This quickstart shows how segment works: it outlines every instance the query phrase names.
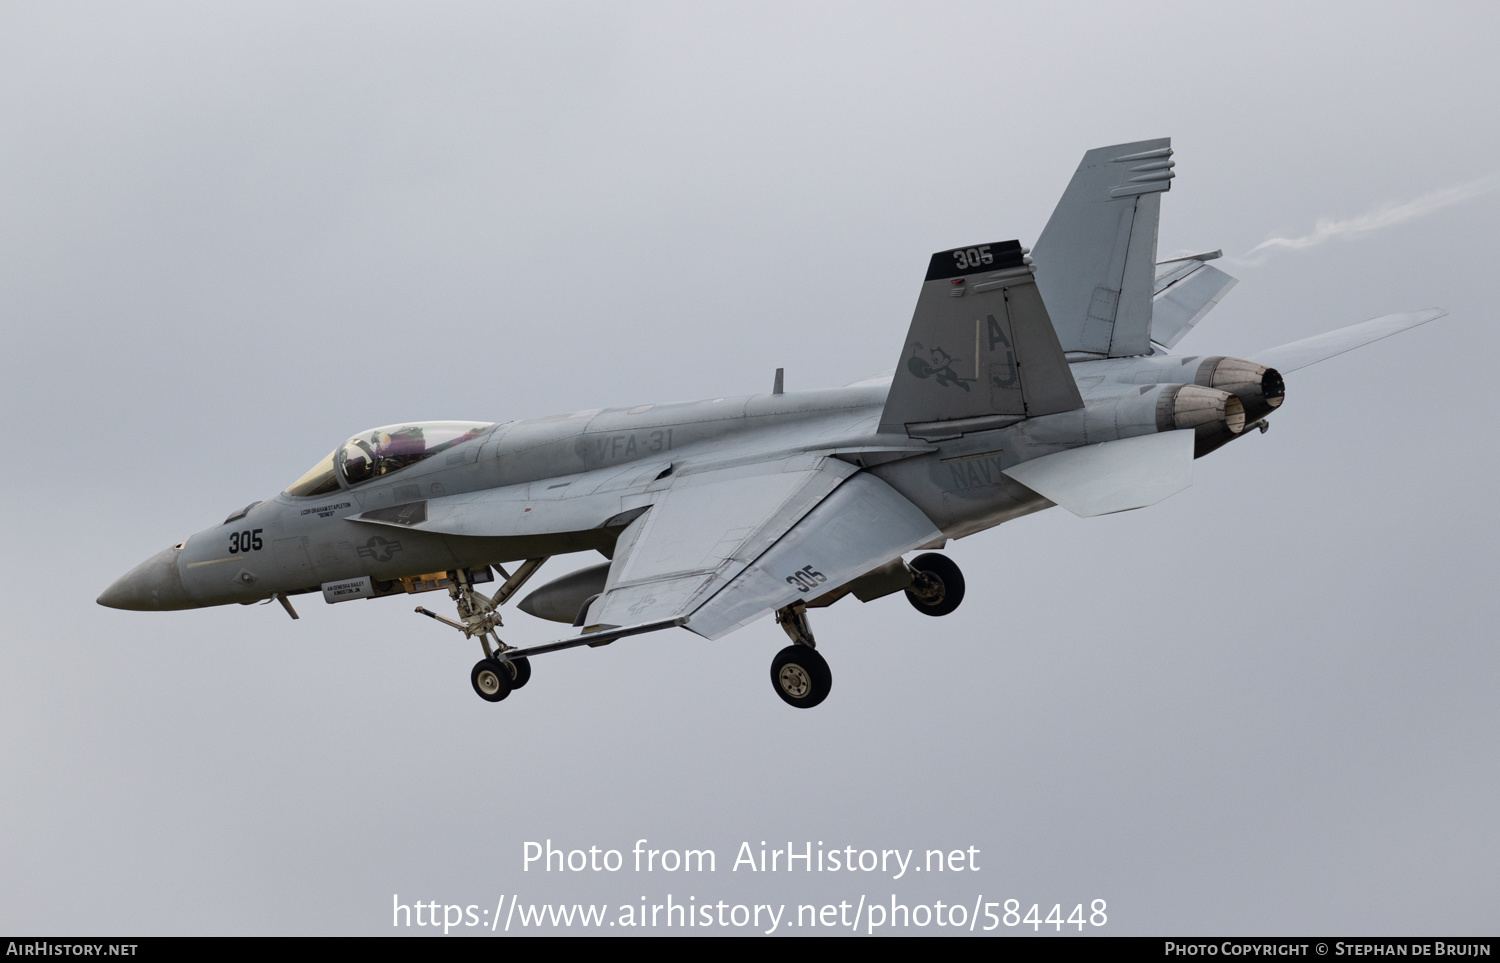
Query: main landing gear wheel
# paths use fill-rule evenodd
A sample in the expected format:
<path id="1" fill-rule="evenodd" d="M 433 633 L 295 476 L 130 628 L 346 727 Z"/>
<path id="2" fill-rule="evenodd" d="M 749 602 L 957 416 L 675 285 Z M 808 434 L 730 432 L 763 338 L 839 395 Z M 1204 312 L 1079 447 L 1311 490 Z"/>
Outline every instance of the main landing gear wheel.
<path id="1" fill-rule="evenodd" d="M 471 682 L 476 693 L 486 701 L 497 702 L 504 700 L 515 686 L 512 679 L 512 670 L 499 660 L 486 658 L 476 663 L 471 672 Z"/>
<path id="2" fill-rule="evenodd" d="M 816 650 L 806 645 L 795 644 L 785 648 L 774 657 L 771 667 L 771 680 L 778 695 L 790 705 L 800 708 L 810 708 L 822 703 L 831 690 L 831 672 L 827 663 Z"/>
<path id="3" fill-rule="evenodd" d="M 531 677 L 531 667 L 528 658 L 524 656 L 509 660 L 505 663 L 511 667 L 512 680 L 511 685 L 512 690 L 519 689 L 526 685 Z"/>
<path id="4" fill-rule="evenodd" d="M 946 556 L 935 553 L 927 553 L 917 557 L 908 563 L 913 575 L 913 585 L 905 590 L 908 599 L 914 608 L 926 615 L 935 617 L 949 614 L 957 608 L 963 599 L 965 590 L 964 578 L 958 566 Z"/>

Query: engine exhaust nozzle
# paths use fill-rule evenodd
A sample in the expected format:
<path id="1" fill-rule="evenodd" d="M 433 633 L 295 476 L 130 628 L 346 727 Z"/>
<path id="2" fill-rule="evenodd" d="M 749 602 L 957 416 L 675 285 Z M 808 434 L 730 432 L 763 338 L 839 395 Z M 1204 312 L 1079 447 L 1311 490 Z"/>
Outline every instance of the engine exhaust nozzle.
<path id="1" fill-rule="evenodd" d="M 1163 392 L 1158 402 L 1157 425 L 1159 431 L 1194 429 L 1200 438 L 1225 433 L 1237 435 L 1244 430 L 1246 423 L 1245 407 L 1239 398 L 1227 391 L 1195 385 L 1182 385 L 1173 390 Z"/>
<path id="2" fill-rule="evenodd" d="M 1269 414 L 1282 404 L 1285 398 L 1285 381 L 1276 369 L 1238 358 L 1217 356 L 1208 358 L 1199 364 L 1195 376 L 1195 384 L 1229 392 L 1239 399 L 1243 406 L 1247 420 L 1253 422 Z"/>

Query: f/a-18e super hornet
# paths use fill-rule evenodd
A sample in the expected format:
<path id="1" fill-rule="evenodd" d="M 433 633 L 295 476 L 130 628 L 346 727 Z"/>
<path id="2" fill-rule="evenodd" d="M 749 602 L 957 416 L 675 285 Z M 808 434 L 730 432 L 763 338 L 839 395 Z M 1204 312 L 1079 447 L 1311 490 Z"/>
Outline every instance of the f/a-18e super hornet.
<path id="1" fill-rule="evenodd" d="M 807 612 L 851 595 L 864 602 L 901 593 L 924 615 L 948 615 L 965 596 L 961 570 L 935 548 L 1055 504 L 1087 517 L 1151 506 L 1192 484 L 1192 461 L 1265 425 L 1284 400 L 1286 373 L 1443 315 L 1439 310 L 1384 316 L 1264 352 L 1252 358 L 1173 354 L 1171 349 L 1236 282 L 1209 263 L 1219 252 L 1156 261 L 1160 199 L 1173 177 L 1169 139 L 1092 149 L 1085 157 L 1031 252 L 1015 240 L 953 248 L 932 255 L 894 373 L 841 388 L 783 392 L 780 370 L 769 394 L 579 412 L 502 424 L 452 421 L 388 426 L 355 434 L 274 499 L 252 504 L 138 565 L 98 597 L 103 606 L 155 611 L 277 599 L 294 620 L 293 596 L 320 591 L 329 603 L 447 590 L 458 618 L 416 610 L 479 641 L 484 653 L 470 677 L 480 697 L 497 702 L 529 681 L 531 656 L 679 626 L 714 640 L 772 612 L 793 643 L 773 658 L 770 677 L 778 696 L 795 707 L 817 706 L 830 693 L 831 672 L 816 647 Z M 545 583 L 518 602 L 522 611 L 582 629 L 559 641 L 519 649 L 500 640 L 501 610 L 551 556 L 593 550 L 609 560 Z"/>

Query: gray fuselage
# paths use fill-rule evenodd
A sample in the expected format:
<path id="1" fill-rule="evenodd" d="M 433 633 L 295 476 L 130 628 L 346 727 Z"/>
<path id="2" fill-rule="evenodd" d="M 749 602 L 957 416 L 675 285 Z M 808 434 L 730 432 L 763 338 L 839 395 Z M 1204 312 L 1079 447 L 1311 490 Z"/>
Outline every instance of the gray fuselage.
<path id="1" fill-rule="evenodd" d="M 618 517 L 634 505 L 649 504 L 660 476 L 808 452 L 834 454 L 883 480 L 924 512 L 947 538 L 961 538 L 1053 504 L 1001 472 L 1020 462 L 1069 448 L 1163 430 L 1161 393 L 1193 382 L 1198 358 L 1144 357 L 1077 362 L 1071 365 L 1086 407 L 949 438 L 913 439 L 876 431 L 889 386 L 883 381 L 848 387 L 577 412 L 497 425 L 429 460 L 353 485 L 341 478 L 335 491 L 300 498 L 283 492 L 152 557 L 118 580 L 98 598 L 102 605 L 137 610 L 179 609 L 263 600 L 315 591 L 324 584 L 368 576 L 378 583 L 571 552 L 598 551 L 608 556 L 626 521 Z M 436 533 L 371 524 L 351 516 L 423 500 L 483 491 L 543 510 L 529 526 L 530 507 L 520 509 L 519 521 L 494 534 L 479 536 Z"/>

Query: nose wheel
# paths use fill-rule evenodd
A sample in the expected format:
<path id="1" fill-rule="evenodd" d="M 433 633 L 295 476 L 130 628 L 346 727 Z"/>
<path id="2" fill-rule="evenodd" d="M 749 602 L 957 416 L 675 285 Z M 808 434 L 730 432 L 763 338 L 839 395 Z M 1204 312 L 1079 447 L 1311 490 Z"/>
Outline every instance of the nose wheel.
<path id="1" fill-rule="evenodd" d="M 503 660 L 503 664 L 509 666 L 512 676 L 511 689 L 519 689 L 526 685 L 531 676 L 531 667 L 528 658 L 522 656 L 513 659 Z"/>
<path id="2" fill-rule="evenodd" d="M 531 671 L 529 660 L 524 656 L 513 659 L 495 658 L 485 658 L 476 663 L 471 672 L 471 683 L 475 691 L 481 698 L 491 702 L 503 701 L 513 690 L 522 688 L 530 679 Z"/>
<path id="3" fill-rule="evenodd" d="M 476 693 L 483 699 L 490 702 L 498 702 L 504 700 L 510 693 L 514 687 L 512 674 L 508 664 L 499 660 L 486 658 L 476 663 L 471 672 L 471 682 Z"/>

